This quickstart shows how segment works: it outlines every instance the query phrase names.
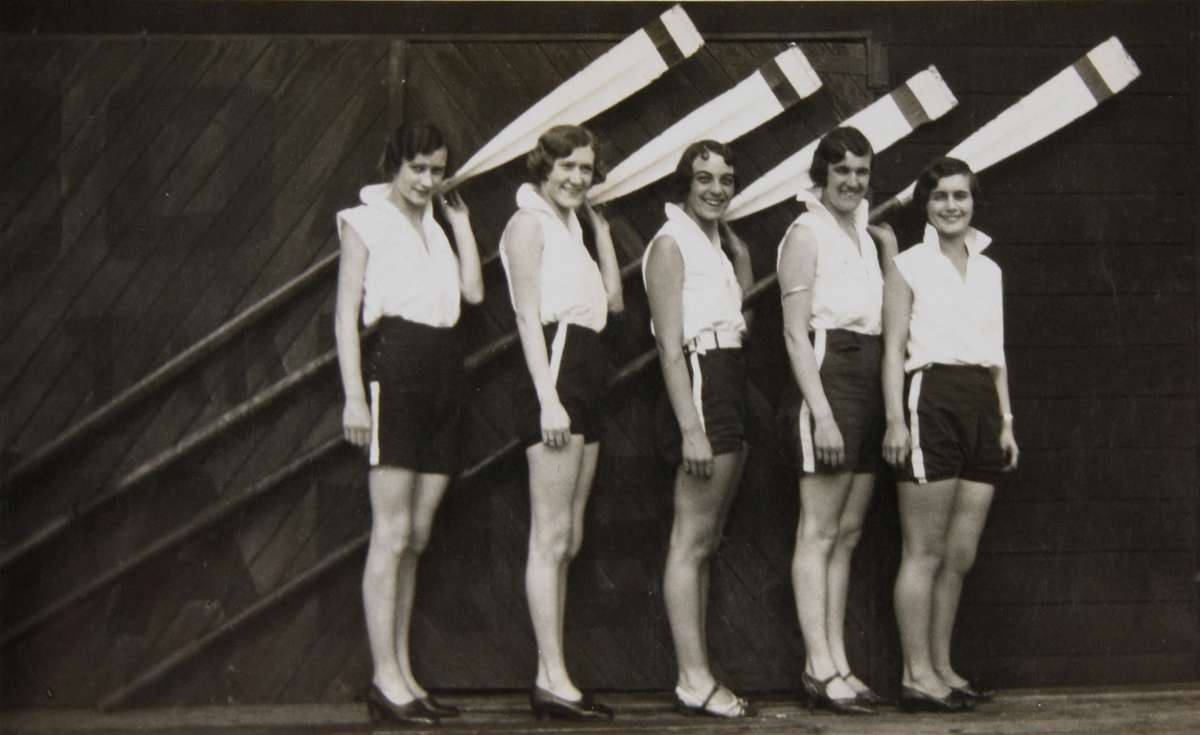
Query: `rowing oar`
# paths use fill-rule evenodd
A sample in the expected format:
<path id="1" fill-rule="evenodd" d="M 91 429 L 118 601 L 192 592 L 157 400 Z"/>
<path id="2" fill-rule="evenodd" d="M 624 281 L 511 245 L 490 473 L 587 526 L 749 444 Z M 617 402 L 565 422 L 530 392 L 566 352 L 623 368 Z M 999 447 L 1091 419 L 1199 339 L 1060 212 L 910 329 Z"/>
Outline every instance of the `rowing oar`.
<path id="1" fill-rule="evenodd" d="M 915 75 L 888 94 L 838 124 L 856 128 L 869 140 L 876 154 L 886 149 L 921 125 L 939 118 L 957 105 L 957 100 L 933 66 Z M 772 206 L 813 186 L 809 171 L 819 138 L 787 158 L 740 191 L 733 199 L 726 214 L 727 220 L 734 221 Z"/>
<path id="2" fill-rule="evenodd" d="M 582 123 L 643 88 L 677 63 L 693 55 L 703 44 L 703 40 L 688 16 L 680 6 L 673 6 L 645 27 L 637 31 L 603 54 L 556 88 L 509 124 L 469 159 L 444 185 L 447 190 L 467 179 L 501 165 L 531 150 L 540 134 L 553 125 Z"/>
<path id="3" fill-rule="evenodd" d="M 693 111 L 636 151 L 611 170 L 605 181 L 592 187 L 587 197 L 594 204 L 607 202 L 649 185 L 674 169 L 684 148 L 695 141 L 706 139 L 729 142 L 771 119 L 821 87 L 821 81 L 799 48 L 790 46 L 737 85 Z"/>
<path id="4" fill-rule="evenodd" d="M 1102 102 L 1120 92 L 1141 75 L 1140 71 L 1117 37 L 1111 37 L 1005 110 L 946 154 L 966 161 L 977 173 L 1039 141 L 1095 108 Z M 911 200 L 915 182 L 872 211 L 874 220 Z"/>

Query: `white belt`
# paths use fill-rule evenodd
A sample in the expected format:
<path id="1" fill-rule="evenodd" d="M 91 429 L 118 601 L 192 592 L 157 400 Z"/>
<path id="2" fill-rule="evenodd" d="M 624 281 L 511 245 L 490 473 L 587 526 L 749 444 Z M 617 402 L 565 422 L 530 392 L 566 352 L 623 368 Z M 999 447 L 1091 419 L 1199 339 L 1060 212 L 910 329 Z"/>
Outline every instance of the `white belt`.
<path id="1" fill-rule="evenodd" d="M 701 332 L 692 339 L 685 342 L 684 347 L 685 352 L 703 354 L 709 350 L 716 349 L 730 349 L 741 348 L 743 344 L 743 332 L 735 330 L 715 330 L 709 329 Z"/>

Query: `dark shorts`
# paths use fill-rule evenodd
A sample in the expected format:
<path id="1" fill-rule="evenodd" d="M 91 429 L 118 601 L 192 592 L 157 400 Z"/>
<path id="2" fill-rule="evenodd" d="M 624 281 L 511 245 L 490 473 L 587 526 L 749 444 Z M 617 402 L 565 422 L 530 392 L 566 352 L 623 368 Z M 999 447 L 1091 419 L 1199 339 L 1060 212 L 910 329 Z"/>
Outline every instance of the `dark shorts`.
<path id="1" fill-rule="evenodd" d="M 365 359 L 369 401 L 372 413 L 372 433 L 369 454 L 369 465 L 400 467 L 424 473 L 451 474 L 458 470 L 460 443 L 459 429 L 465 377 L 459 336 L 454 328 L 437 328 L 386 315 L 380 320 L 378 332 Z"/>
<path id="2" fill-rule="evenodd" d="M 583 436 L 586 444 L 599 441 L 603 422 L 602 400 L 607 388 L 609 368 L 600 333 L 575 324 L 551 323 L 542 328 L 552 375 L 557 367 L 555 386 L 560 400 L 570 419 L 570 434 Z M 512 398 L 517 434 L 524 448 L 542 443 L 541 410 L 535 387 L 526 368 L 518 371 L 513 388 Z"/>
<path id="3" fill-rule="evenodd" d="M 818 361 L 821 384 L 842 438 L 845 452 L 844 464 L 835 468 L 816 460 L 814 437 L 814 422 L 808 402 L 803 400 L 799 389 L 793 379 L 785 388 L 780 415 L 786 426 L 785 433 L 794 448 L 797 465 L 801 474 L 816 474 L 840 472 L 875 473 L 881 467 L 882 441 L 885 425 L 881 380 L 881 341 L 878 335 L 867 335 L 847 330 L 818 330 L 810 335 Z"/>
<path id="4" fill-rule="evenodd" d="M 693 352 L 685 356 L 692 388 L 692 396 L 714 456 L 740 450 L 745 442 L 747 409 L 747 372 L 746 353 L 742 348 L 712 349 L 703 353 Z M 672 465 L 678 465 L 682 458 L 682 439 L 677 418 L 664 391 L 656 411 L 657 435 L 660 454 Z"/>
<path id="5" fill-rule="evenodd" d="M 990 371 L 984 367 L 934 364 L 912 373 L 905 379 L 905 415 L 911 436 L 912 452 L 903 470 L 897 472 L 897 479 L 921 483 L 953 478 L 958 478 L 995 485 L 1007 462 L 999 441 L 1002 423 L 994 381 Z"/>

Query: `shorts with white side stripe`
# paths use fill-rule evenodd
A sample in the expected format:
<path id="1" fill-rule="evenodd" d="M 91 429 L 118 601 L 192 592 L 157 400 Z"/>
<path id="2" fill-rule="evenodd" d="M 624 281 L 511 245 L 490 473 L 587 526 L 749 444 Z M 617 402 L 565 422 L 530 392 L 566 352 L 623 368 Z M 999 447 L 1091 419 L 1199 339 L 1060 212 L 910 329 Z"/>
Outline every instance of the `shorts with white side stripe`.
<path id="1" fill-rule="evenodd" d="M 463 358 L 457 329 L 434 327 L 386 315 L 380 319 L 378 332 L 367 353 L 365 362 L 372 419 L 372 432 L 369 453 L 370 466 L 393 466 L 434 474 L 453 474 L 458 468 L 460 441 L 459 431 L 464 381 Z"/>
<path id="2" fill-rule="evenodd" d="M 897 472 L 897 479 L 922 483 L 953 478 L 992 484 L 998 482 L 1007 461 L 999 442 L 1002 421 L 994 380 L 989 369 L 983 366 L 933 364 L 907 375 L 905 389 L 905 418 L 909 428 L 912 450 L 904 468 Z"/>
<path id="3" fill-rule="evenodd" d="M 747 367 L 745 350 L 738 348 L 720 348 L 699 352 L 688 352 L 685 356 L 692 388 L 692 399 L 708 439 L 714 456 L 741 450 L 746 436 L 747 394 Z M 677 419 L 665 393 L 657 406 L 658 442 L 660 454 L 672 465 L 678 465 L 682 458 L 682 439 Z"/>
<path id="4" fill-rule="evenodd" d="M 601 334 L 580 325 L 563 322 L 555 322 L 542 326 L 550 370 L 559 399 L 570 419 L 570 434 L 583 436 L 585 443 L 599 442 L 603 421 L 602 400 L 607 388 L 609 365 Z M 512 401 L 518 437 L 525 448 L 542 443 L 541 408 L 532 379 L 527 369 L 520 369 L 513 387 Z"/>
<path id="5" fill-rule="evenodd" d="M 841 466 L 831 467 L 817 460 L 814 440 L 815 424 L 808 401 L 802 399 L 798 386 L 790 380 L 784 392 L 781 415 L 786 424 L 786 433 L 795 448 L 797 465 L 801 474 L 816 474 L 841 472 L 876 473 L 881 465 L 882 438 L 885 424 L 881 382 L 881 337 L 842 329 L 816 330 L 809 335 L 813 345 L 823 391 L 843 440 L 844 460 Z"/>

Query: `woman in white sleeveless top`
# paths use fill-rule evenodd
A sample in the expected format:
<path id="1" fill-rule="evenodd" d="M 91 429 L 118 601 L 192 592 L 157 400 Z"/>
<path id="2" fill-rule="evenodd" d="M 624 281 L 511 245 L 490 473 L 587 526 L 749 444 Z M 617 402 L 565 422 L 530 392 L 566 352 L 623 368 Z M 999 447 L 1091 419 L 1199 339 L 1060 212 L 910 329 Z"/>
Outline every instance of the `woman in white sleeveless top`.
<path id="1" fill-rule="evenodd" d="M 1000 267 L 983 253 L 991 239 L 970 225 L 978 202 L 978 184 L 970 166 L 957 158 L 938 158 L 923 170 L 914 188 L 913 205 L 924 211 L 927 223 L 922 241 L 896 256 L 886 278 L 884 302 L 884 344 L 883 382 L 887 420 L 883 450 L 885 459 L 896 468 L 898 504 L 902 535 L 902 556 L 895 587 L 895 607 L 904 659 L 901 706 L 912 711 L 957 711 L 992 698 L 989 689 L 960 675 L 951 664 L 950 645 L 964 577 L 972 567 L 997 483 L 1003 474 L 1016 468 L 1019 452 L 1015 439 L 1003 343 L 1002 281 Z"/>
<path id="2" fill-rule="evenodd" d="M 563 624 L 568 566 L 582 544 L 584 511 L 597 466 L 606 359 L 599 339 L 609 312 L 623 309 L 619 267 L 606 220 L 586 204 L 587 189 L 599 178 L 596 145 L 590 131 L 578 126 L 555 126 L 542 135 L 527 161 L 532 180 L 517 191 L 517 209 L 501 237 L 500 252 L 507 277 L 527 372 L 519 380 L 513 395 L 514 412 L 528 463 L 531 506 L 531 526 L 525 588 L 539 651 L 536 681 L 530 696 L 535 716 L 582 720 L 612 718 L 611 710 L 578 690 L 568 674 L 563 654 Z M 598 265 L 585 248 L 577 210 L 586 209 L 595 237 Z"/>
<path id="3" fill-rule="evenodd" d="M 448 152 L 441 132 L 430 124 L 401 125 L 388 139 L 380 166 L 388 182 L 362 188 L 360 205 L 338 212 L 337 221 L 341 247 L 335 321 L 338 360 L 345 397 L 343 431 L 347 441 L 369 450 L 368 482 L 372 512 L 372 527 L 363 582 L 363 599 L 374 674 L 367 701 L 372 720 L 427 724 L 457 714 L 457 710 L 434 701 L 415 679 L 409 660 L 409 633 L 419 557 L 428 543 L 434 516 L 453 473 L 457 471 L 458 428 L 463 384 L 462 357 L 455 328 L 462 300 L 477 304 L 484 298 L 479 257 L 467 207 L 457 195 L 445 197 L 438 190 L 447 169 Z M 457 257 L 431 210 L 435 199 L 451 226 L 458 248 Z M 368 354 L 362 354 L 358 324 L 360 317 L 364 326 L 376 326 L 377 332 Z M 363 380 L 364 366 L 368 377 L 369 395 Z"/>
<path id="4" fill-rule="evenodd" d="M 823 137 L 814 154 L 810 176 L 816 187 L 797 196 L 805 210 L 791 225 L 779 247 L 778 265 L 786 343 L 794 380 L 785 390 L 783 414 L 788 420 L 787 434 L 795 441 L 799 478 L 800 511 L 792 569 L 795 599 L 807 656 L 802 682 L 809 705 L 844 714 L 866 714 L 881 701 L 852 671 L 845 651 L 844 624 L 852 554 L 860 536 L 881 458 L 883 406 L 880 380 L 882 276 L 873 234 L 889 259 L 897 250 L 891 229 L 868 228 L 868 193 L 874 150 L 863 134 L 854 128 L 841 127 Z"/>
<path id="5" fill-rule="evenodd" d="M 674 418 L 668 440 L 673 459 L 678 459 L 674 491 L 674 517 L 664 577 L 664 596 L 678 664 L 676 707 L 682 714 L 740 718 L 754 713 L 749 704 L 715 680 L 708 660 L 705 627 L 711 560 L 719 543 L 723 526 L 736 491 L 740 463 L 745 453 L 746 363 L 742 345 L 746 324 L 742 314 L 742 294 L 753 284 L 750 257 L 744 244 L 721 219 L 735 191 L 734 155 L 730 146 L 708 139 L 691 145 L 684 151 L 674 176 L 682 205 L 666 204 L 667 221 L 651 241 L 643 258 L 643 272 L 666 390 Z"/>

